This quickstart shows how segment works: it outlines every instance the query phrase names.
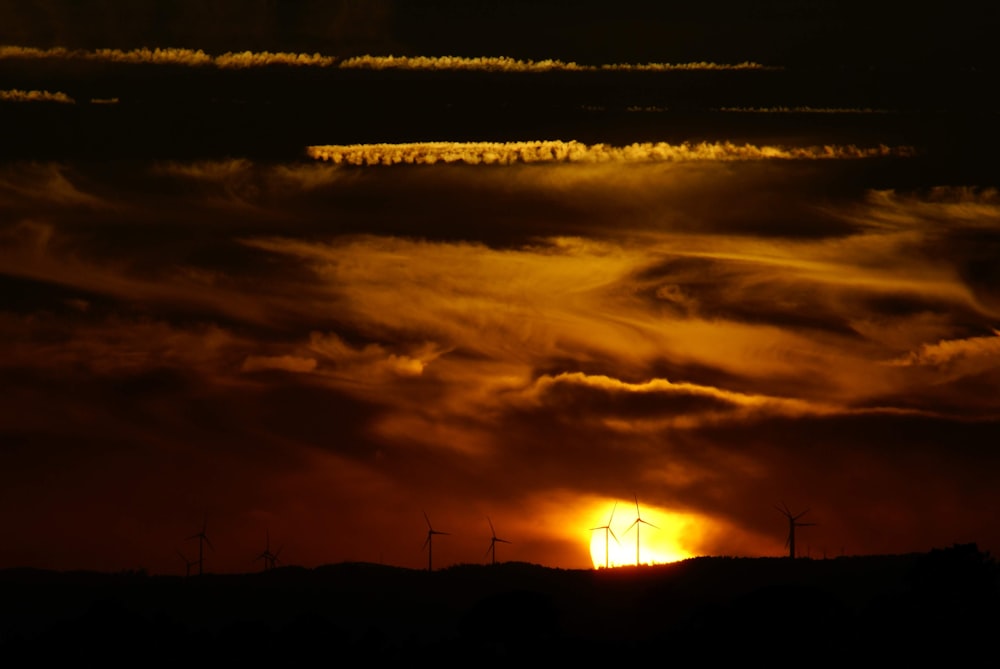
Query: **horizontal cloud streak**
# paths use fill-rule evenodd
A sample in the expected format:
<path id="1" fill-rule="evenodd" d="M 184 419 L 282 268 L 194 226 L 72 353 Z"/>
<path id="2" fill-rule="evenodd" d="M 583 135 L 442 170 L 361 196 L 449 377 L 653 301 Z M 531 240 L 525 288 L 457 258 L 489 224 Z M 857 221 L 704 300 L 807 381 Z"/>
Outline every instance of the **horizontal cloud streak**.
<path id="1" fill-rule="evenodd" d="M 889 114 L 892 110 L 877 108 L 852 108 L 797 106 L 792 107 L 784 106 L 777 107 L 721 107 L 718 111 L 734 113 L 764 113 L 787 114 Z"/>
<path id="2" fill-rule="evenodd" d="M 276 52 L 228 52 L 218 55 L 210 55 L 201 50 L 182 48 L 142 48 L 130 50 L 112 49 L 81 50 L 58 47 L 46 49 L 16 46 L 0 46 L 0 59 L 54 59 L 81 60 L 133 64 L 174 65 L 197 67 L 216 67 L 224 69 L 241 69 L 274 65 L 285 65 L 319 67 L 330 67 L 336 63 L 336 58 L 315 54 Z"/>
<path id="3" fill-rule="evenodd" d="M 557 60 L 522 60 L 506 57 L 411 56 L 382 56 L 368 55 L 345 58 L 340 58 L 319 54 L 260 51 L 225 52 L 216 56 L 201 50 L 182 48 L 99 49 L 93 50 L 69 49 L 58 47 L 45 49 L 9 45 L 0 47 L 0 59 L 72 59 L 134 64 L 179 65 L 195 67 L 215 67 L 223 69 L 243 69 L 276 65 L 306 67 L 378 70 L 507 72 L 598 72 L 602 71 L 641 72 L 759 70 L 775 70 L 780 68 L 747 61 L 733 64 L 705 62 L 675 63 L 622 63 L 598 65 L 585 65 Z"/>
<path id="4" fill-rule="evenodd" d="M 904 366 L 932 366 L 955 365 L 980 370 L 992 367 L 1000 367 L 1000 331 L 994 330 L 994 336 L 978 337 L 954 340 L 943 340 L 935 344 L 924 344 L 918 350 L 892 363 Z"/>
<path id="5" fill-rule="evenodd" d="M 0 102 L 51 102 L 65 104 L 74 104 L 75 100 L 70 97 L 65 93 L 61 92 L 52 92 L 45 90 L 26 90 L 12 89 L 10 90 L 0 90 Z"/>
<path id="6" fill-rule="evenodd" d="M 338 64 L 343 68 L 382 70 L 387 69 L 412 70 L 452 70 L 498 72 L 588 72 L 607 71 L 630 72 L 707 71 L 748 70 L 776 70 L 780 68 L 747 61 L 735 64 L 724 64 L 705 62 L 677 63 L 661 63 L 585 65 L 549 59 L 537 61 L 500 57 L 410 56 L 378 56 L 367 55 L 345 59 Z"/>
<path id="7" fill-rule="evenodd" d="M 409 164 L 430 165 L 441 163 L 462 163 L 472 165 L 507 165 L 533 163 L 634 163 L 704 161 L 831 160 L 913 156 L 913 148 L 880 146 L 871 148 L 852 146 L 786 147 L 704 142 L 695 144 L 639 143 L 619 147 L 602 144 L 587 145 L 578 141 L 556 141 L 526 142 L 432 142 L 391 144 L 317 145 L 306 148 L 310 157 L 338 164 L 364 166 Z"/>

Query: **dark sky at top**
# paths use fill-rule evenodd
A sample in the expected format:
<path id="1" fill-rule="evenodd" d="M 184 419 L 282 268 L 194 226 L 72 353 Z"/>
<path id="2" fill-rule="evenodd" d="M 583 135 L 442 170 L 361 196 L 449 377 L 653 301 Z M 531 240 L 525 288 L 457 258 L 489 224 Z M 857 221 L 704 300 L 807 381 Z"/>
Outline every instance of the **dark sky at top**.
<path id="1" fill-rule="evenodd" d="M 532 59 L 555 58 L 585 62 L 757 61 L 788 66 L 810 65 L 904 67 L 918 65 L 981 67 L 997 63 L 996 49 L 992 46 L 998 16 L 995 6 L 971 0 L 932 4 L 893 2 L 767 0 L 763 2 L 662 2 L 651 0 L 604 1 L 446 0 L 407 2 L 396 0 L 352 0 L 291 2 L 216 0 L 111 0 L 84 2 L 35 0 L 0 5 L 0 43 L 87 48 L 188 47 L 210 51 L 253 50 L 317 51 L 336 56 L 371 54 L 424 55 L 499 55 Z"/>

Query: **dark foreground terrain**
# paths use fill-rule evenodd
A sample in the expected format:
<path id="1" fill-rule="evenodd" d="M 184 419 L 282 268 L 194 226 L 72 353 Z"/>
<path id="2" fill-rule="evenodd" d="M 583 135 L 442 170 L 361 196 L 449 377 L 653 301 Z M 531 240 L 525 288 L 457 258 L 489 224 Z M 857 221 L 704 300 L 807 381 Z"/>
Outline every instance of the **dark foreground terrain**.
<path id="1" fill-rule="evenodd" d="M 994 647 L 1000 616 L 997 563 L 974 545 L 960 545 L 923 554 L 807 559 L 698 558 L 663 566 L 594 571 L 553 569 L 521 563 L 458 566 L 433 573 L 369 564 L 340 564 L 311 569 L 286 567 L 252 575 L 154 576 L 134 572 L 111 574 L 14 569 L 0 572 L 0 648 L 6 657 L 30 657 L 33 664 L 47 659 L 137 662 L 215 658 L 223 662 L 318 661 L 332 665 L 377 660 L 416 662 L 421 656 L 439 664 L 480 664 L 496 657 L 591 661 L 651 657 L 662 663 L 681 658 L 709 661 L 759 658 L 840 661 L 915 659 L 929 653 L 952 659 L 971 658 Z"/>

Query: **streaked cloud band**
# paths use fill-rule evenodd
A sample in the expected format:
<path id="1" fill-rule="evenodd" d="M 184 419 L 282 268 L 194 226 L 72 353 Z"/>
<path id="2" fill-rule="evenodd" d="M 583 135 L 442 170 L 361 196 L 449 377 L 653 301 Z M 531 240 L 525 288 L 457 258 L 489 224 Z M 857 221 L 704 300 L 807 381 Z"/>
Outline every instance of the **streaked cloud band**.
<path id="1" fill-rule="evenodd" d="M 647 163 L 654 162 L 852 159 L 913 156 L 914 148 L 885 146 L 867 147 L 831 145 L 799 147 L 762 146 L 724 142 L 710 142 L 673 144 L 661 142 L 653 143 L 635 143 L 624 146 L 616 146 L 556 140 L 523 142 L 458 142 L 386 143 L 343 145 L 317 145 L 306 148 L 310 157 L 338 164 L 363 166 L 409 164 L 463 163 L 473 165 L 505 165 L 531 163 Z"/>

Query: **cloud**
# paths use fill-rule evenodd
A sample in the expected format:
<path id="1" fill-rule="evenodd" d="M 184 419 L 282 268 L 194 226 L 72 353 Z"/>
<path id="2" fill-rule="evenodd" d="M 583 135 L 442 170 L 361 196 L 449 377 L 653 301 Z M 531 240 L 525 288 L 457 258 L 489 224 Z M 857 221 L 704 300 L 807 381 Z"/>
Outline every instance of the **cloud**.
<path id="1" fill-rule="evenodd" d="M 367 376 L 370 372 L 379 375 L 387 373 L 403 377 L 411 377 L 420 376 L 428 365 L 443 353 L 432 344 L 415 345 L 410 353 L 406 354 L 387 351 L 383 346 L 371 342 L 360 347 L 352 347 L 334 333 L 311 332 L 307 348 L 335 366 L 339 374 L 349 369 L 356 375 Z"/>
<path id="2" fill-rule="evenodd" d="M 250 355 L 243 361 L 242 370 L 246 372 L 251 372 L 271 370 L 278 370 L 296 373 L 307 373 L 312 372 L 316 369 L 317 361 L 311 358 L 304 358 L 287 355 L 279 356 L 264 356 Z"/>
<path id="3" fill-rule="evenodd" d="M 644 422 L 655 422 L 663 418 L 660 429 L 669 424 L 676 426 L 692 426 L 703 420 L 743 420 L 754 414 L 798 416 L 807 415 L 821 415 L 842 412 L 845 408 L 815 403 L 795 398 L 772 397 L 742 393 L 691 383 L 673 383 L 665 379 L 653 379 L 639 383 L 629 383 L 607 376 L 574 372 L 540 376 L 522 397 L 536 403 L 549 405 L 568 403 L 566 414 L 586 421 L 588 415 L 598 414 L 610 420 L 608 425 L 633 427 Z"/>
<path id="4" fill-rule="evenodd" d="M 588 72 L 611 71 L 638 72 L 763 70 L 775 70 L 780 68 L 747 61 L 733 64 L 705 62 L 671 63 L 625 63 L 598 65 L 585 65 L 557 60 L 521 60 L 508 57 L 411 56 L 382 56 L 368 55 L 340 58 L 314 53 L 297 53 L 248 50 L 211 55 L 200 49 L 176 48 L 141 48 L 128 50 L 104 48 L 95 50 L 69 49 L 58 47 L 46 49 L 8 45 L 0 47 L 0 59 L 52 59 L 85 60 L 131 64 L 182 65 L 192 67 L 216 67 L 222 69 L 241 69 L 274 66 L 382 70 L 513 72 Z"/>
<path id="5" fill-rule="evenodd" d="M 891 364 L 906 366 L 946 366 L 977 367 L 996 366 L 1000 365 L 1000 331 L 994 330 L 993 336 L 977 337 L 955 340 L 943 340 L 933 344 L 923 344 L 919 350 L 912 352 L 903 358 L 894 360 Z"/>
<path id="6" fill-rule="evenodd" d="M 779 70 L 783 68 L 746 61 L 732 64 L 705 62 L 673 63 L 653 63 L 586 65 L 550 59 L 540 60 L 521 60 L 508 57 L 409 56 L 381 56 L 365 55 L 345 59 L 338 63 L 338 67 L 346 69 L 446 70 L 459 71 L 508 72 L 595 72 L 604 71 L 637 72 L 702 71 L 753 70 Z"/>
<path id="7" fill-rule="evenodd" d="M 241 69 L 279 65 L 286 66 L 329 67 L 335 64 L 337 59 L 316 53 L 312 54 L 264 51 L 260 52 L 247 51 L 233 52 L 211 55 L 199 49 L 177 48 L 140 48 L 128 50 L 104 48 L 92 50 L 70 49 L 59 47 L 45 49 L 7 45 L 0 47 L 0 59 L 75 60 L 96 61 L 114 63 L 164 65 L 181 65 L 191 67 L 216 67 L 222 69 Z"/>
<path id="8" fill-rule="evenodd" d="M 66 94 L 58 91 L 53 93 L 48 91 L 11 89 L 9 90 L 0 90 L 0 102 L 51 102 L 63 104 L 76 104 L 74 100 Z"/>
<path id="9" fill-rule="evenodd" d="M 887 147 L 861 148 L 854 146 L 788 147 L 744 145 L 702 142 L 697 144 L 639 143 L 618 147 L 603 144 L 589 145 L 574 141 L 500 142 L 463 143 L 459 142 L 434 142 L 418 143 L 309 146 L 307 150 L 310 157 L 339 164 L 363 166 L 409 164 L 463 163 L 473 165 L 503 165 L 541 163 L 632 163 L 692 161 L 820 160 L 825 159 L 853 159 L 913 155 L 913 150 L 907 147 Z"/>
<path id="10" fill-rule="evenodd" d="M 779 106 L 777 107 L 721 107 L 718 111 L 734 113 L 747 113 L 756 114 L 760 113 L 789 114 L 888 114 L 890 110 L 870 107 L 856 108 L 797 106 Z"/>
<path id="11" fill-rule="evenodd" d="M 9 345 L 0 357 L 0 364 L 9 368 L 28 366 L 48 370 L 86 370 L 93 374 L 117 376 L 143 373 L 158 368 L 174 368 L 211 377 L 230 374 L 227 370 L 235 368 L 240 354 L 250 343 L 215 325 L 180 327 L 163 321 L 96 315 L 82 320 L 72 317 L 61 318 L 55 315 L 20 317 L 5 313 L 0 323 Z M 85 314 L 94 311 L 86 302 L 78 300 L 68 305 L 71 309 Z"/>

